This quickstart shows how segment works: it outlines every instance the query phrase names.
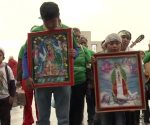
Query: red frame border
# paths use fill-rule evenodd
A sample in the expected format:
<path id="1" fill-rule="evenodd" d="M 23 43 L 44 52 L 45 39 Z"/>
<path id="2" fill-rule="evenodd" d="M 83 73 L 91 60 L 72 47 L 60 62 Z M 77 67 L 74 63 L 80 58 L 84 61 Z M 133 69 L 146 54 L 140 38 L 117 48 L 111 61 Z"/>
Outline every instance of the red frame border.
<path id="1" fill-rule="evenodd" d="M 142 69 L 141 64 L 141 60 L 140 51 L 131 51 L 129 52 L 110 53 L 104 53 L 94 54 L 94 55 L 96 62 L 94 64 L 94 80 L 95 94 L 96 106 L 96 110 L 97 114 L 99 112 L 106 112 L 121 111 L 131 111 L 145 109 L 145 96 L 144 89 Z M 127 56 L 129 55 L 136 55 L 137 57 L 138 63 L 137 61 L 138 65 L 139 81 L 139 88 L 141 95 L 141 99 L 142 105 L 140 106 L 122 106 L 106 108 L 101 108 L 100 103 L 100 97 L 99 84 L 100 84 L 98 80 L 98 71 L 97 67 L 98 67 L 97 61 L 101 56 L 102 58 L 110 56 L 109 57 L 119 56 L 119 57 L 123 56 Z"/>
<path id="2" fill-rule="evenodd" d="M 73 44 L 72 33 L 72 29 L 70 28 L 66 29 L 56 29 L 48 31 L 40 32 L 36 32 L 28 33 L 28 37 L 27 52 L 28 59 L 29 73 L 31 77 L 32 75 L 32 41 L 33 43 L 32 38 L 32 37 L 37 36 L 46 35 L 56 33 L 62 33 L 66 32 L 68 35 L 68 47 L 69 49 L 73 49 Z M 70 80 L 67 82 L 58 82 L 52 83 L 54 82 L 45 83 L 44 85 L 40 84 L 38 84 L 34 83 L 33 86 L 38 88 L 45 87 L 56 87 L 63 86 L 72 85 L 70 86 L 74 85 L 74 61 L 73 57 L 69 56 L 69 52 L 68 54 L 69 64 L 69 70 Z"/>

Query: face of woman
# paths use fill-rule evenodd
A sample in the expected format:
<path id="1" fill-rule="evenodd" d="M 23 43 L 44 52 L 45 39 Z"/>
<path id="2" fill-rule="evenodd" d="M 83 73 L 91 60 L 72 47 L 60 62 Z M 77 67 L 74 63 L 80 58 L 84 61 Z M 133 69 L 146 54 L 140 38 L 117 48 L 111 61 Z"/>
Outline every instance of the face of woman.
<path id="1" fill-rule="evenodd" d="M 111 41 L 107 43 L 106 46 L 106 50 L 109 52 L 119 52 L 121 49 L 121 42 L 117 41 Z"/>

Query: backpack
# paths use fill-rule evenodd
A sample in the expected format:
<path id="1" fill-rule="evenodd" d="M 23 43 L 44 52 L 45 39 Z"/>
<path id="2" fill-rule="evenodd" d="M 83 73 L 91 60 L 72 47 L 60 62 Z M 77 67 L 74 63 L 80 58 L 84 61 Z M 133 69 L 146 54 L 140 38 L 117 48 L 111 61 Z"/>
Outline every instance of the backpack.
<path id="1" fill-rule="evenodd" d="M 25 106 L 26 102 L 26 99 L 24 91 L 21 90 L 23 89 L 17 89 L 17 90 L 16 92 L 15 80 L 10 80 L 10 75 L 8 70 L 7 63 L 5 66 L 5 70 L 7 79 L 8 89 L 10 96 L 14 97 L 14 101 L 12 106 L 14 107 L 18 106 L 22 107 L 20 106 Z"/>
<path id="2" fill-rule="evenodd" d="M 7 65 L 6 63 L 5 67 L 6 77 L 7 79 L 8 89 L 10 96 L 14 97 L 16 92 L 15 80 L 10 80 L 10 76 Z"/>

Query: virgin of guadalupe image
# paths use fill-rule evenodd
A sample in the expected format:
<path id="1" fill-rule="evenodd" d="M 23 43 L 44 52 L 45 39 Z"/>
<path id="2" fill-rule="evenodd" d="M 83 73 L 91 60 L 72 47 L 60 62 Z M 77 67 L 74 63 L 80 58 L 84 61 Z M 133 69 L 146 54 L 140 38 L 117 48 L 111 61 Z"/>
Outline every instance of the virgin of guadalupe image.
<path id="1" fill-rule="evenodd" d="M 128 99 L 129 93 L 127 83 L 127 78 L 125 70 L 121 67 L 119 63 L 115 63 L 114 66 L 114 68 L 111 75 L 112 88 L 112 92 L 113 96 L 115 102 L 120 103 L 125 103 Z"/>

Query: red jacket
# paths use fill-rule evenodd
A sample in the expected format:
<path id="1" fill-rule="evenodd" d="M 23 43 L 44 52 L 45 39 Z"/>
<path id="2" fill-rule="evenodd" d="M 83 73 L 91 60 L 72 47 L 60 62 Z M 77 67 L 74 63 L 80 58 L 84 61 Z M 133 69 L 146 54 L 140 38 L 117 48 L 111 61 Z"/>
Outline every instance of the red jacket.
<path id="1" fill-rule="evenodd" d="M 9 59 L 8 64 L 12 70 L 15 78 L 16 78 L 17 74 L 17 61 L 13 59 Z"/>

